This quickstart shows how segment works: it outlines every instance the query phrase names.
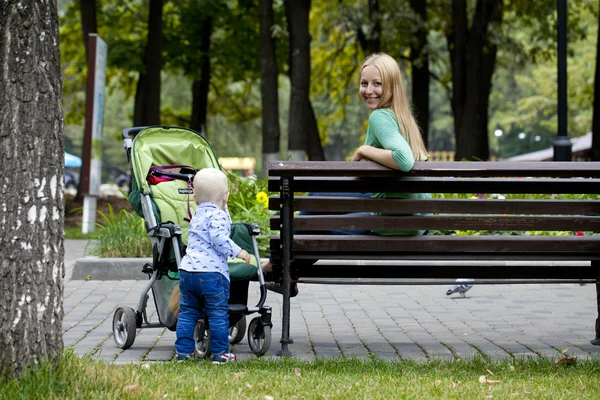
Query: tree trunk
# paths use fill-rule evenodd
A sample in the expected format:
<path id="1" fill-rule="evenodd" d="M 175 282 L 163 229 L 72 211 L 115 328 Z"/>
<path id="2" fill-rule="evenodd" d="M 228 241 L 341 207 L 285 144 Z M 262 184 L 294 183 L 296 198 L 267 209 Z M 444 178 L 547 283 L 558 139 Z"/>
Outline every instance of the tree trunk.
<path id="1" fill-rule="evenodd" d="M 456 143 L 455 159 L 487 160 L 489 156 L 487 124 L 488 116 L 489 95 L 491 90 L 491 81 L 494 69 L 497 47 L 488 40 L 488 31 L 490 23 L 501 23 L 503 6 L 501 0 L 478 0 L 471 29 L 467 30 L 467 19 L 466 2 L 462 0 L 452 0 L 452 30 L 448 37 L 448 46 L 451 58 L 453 79 L 453 90 L 452 107 L 453 111 Z"/>
<path id="2" fill-rule="evenodd" d="M 86 50 L 86 61 L 89 50 L 88 47 L 88 37 L 90 33 L 97 33 L 97 21 L 96 0 L 80 0 L 81 25 L 82 25 L 83 42 Z"/>
<path id="3" fill-rule="evenodd" d="M 291 89 L 288 134 L 288 147 L 290 155 L 296 160 L 304 160 L 306 154 L 310 160 L 325 160 L 316 121 L 309 97 L 310 87 L 310 45 L 311 37 L 309 33 L 309 22 L 310 0 L 285 0 L 285 6 L 288 25 L 290 49 L 290 73 Z"/>
<path id="4" fill-rule="evenodd" d="M 211 75 L 210 48 L 210 43 L 212 32 L 212 19 L 208 17 L 200 22 L 202 25 L 201 32 L 200 51 L 201 55 L 200 70 L 200 79 L 194 79 L 192 90 L 192 105 L 191 128 L 199 132 L 205 137 L 207 137 L 206 125 L 207 121 L 207 117 L 208 99 Z"/>
<path id="5" fill-rule="evenodd" d="M 596 53 L 596 63 L 595 72 L 594 91 L 593 114 L 592 129 L 592 138 L 591 157 L 592 161 L 600 161 L 600 28 L 598 30 Z M 600 27 L 600 15 L 599 12 L 598 26 Z"/>
<path id="6" fill-rule="evenodd" d="M 412 92 L 413 106 L 417 122 L 421 130 L 425 145 L 427 148 L 428 142 L 429 110 L 429 84 L 430 80 L 429 61 L 429 55 L 427 43 L 427 5 L 426 1 L 420 0 L 411 0 L 411 8 L 418 17 L 418 26 L 412 43 L 410 56 L 412 68 Z"/>
<path id="7" fill-rule="evenodd" d="M 365 24 L 359 22 L 357 29 L 357 39 L 363 50 L 367 55 L 381 51 L 381 16 L 379 4 L 379 0 L 368 0 L 368 22 Z"/>
<path id="8" fill-rule="evenodd" d="M 262 113 L 262 165 L 261 178 L 266 175 L 268 160 L 276 160 L 280 158 L 280 133 L 278 99 L 278 66 L 276 56 L 276 52 L 275 41 L 272 30 L 274 23 L 273 0 L 260 0 L 260 32 L 261 54 L 261 91 Z"/>
<path id="9" fill-rule="evenodd" d="M 136 92 L 134 111 L 134 126 L 156 125 L 160 125 L 160 104 L 161 82 L 162 57 L 161 53 L 162 31 L 163 0 L 150 0 L 149 16 L 148 23 L 148 35 L 144 59 L 144 70 L 140 72 Z"/>
<path id="10" fill-rule="evenodd" d="M 61 67 L 60 63 L 57 2 L 52 0 L 20 0 L 0 3 L 0 155 L 0 233 L 0 330 L 0 375 L 12 374 L 16 375 L 46 359 L 56 364 L 59 360 L 63 347 L 62 335 L 64 255 L 63 239 L 64 221 L 63 174 L 64 157 Z"/>

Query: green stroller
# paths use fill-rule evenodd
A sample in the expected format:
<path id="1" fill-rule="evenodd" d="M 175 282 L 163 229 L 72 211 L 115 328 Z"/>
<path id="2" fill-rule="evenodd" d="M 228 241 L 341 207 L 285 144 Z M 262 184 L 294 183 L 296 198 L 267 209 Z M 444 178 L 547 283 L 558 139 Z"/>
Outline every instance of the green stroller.
<path id="1" fill-rule="evenodd" d="M 192 181 L 196 171 L 207 167 L 220 168 L 216 157 L 207 140 L 194 130 L 178 127 L 153 126 L 128 128 L 122 132 L 126 154 L 132 168 L 132 179 L 129 200 L 137 214 L 144 218 L 146 228 L 152 243 L 152 262 L 143 266 L 142 271 L 148 275 L 149 279 L 140 296 L 136 310 L 126 306 L 119 306 L 113 314 L 113 335 L 117 347 L 127 349 L 134 344 L 137 329 L 148 328 L 165 328 L 175 331 L 179 306 L 179 275 L 178 268 L 185 252 L 189 222 L 196 207 L 193 201 Z M 234 222 L 231 227 L 231 238 L 241 247 L 252 255 L 253 261 L 250 265 L 230 260 L 229 265 L 231 280 L 229 322 L 229 340 L 231 344 L 240 343 L 247 330 L 249 346 L 255 355 L 262 356 L 268 351 L 271 341 L 271 308 L 265 305 L 267 294 L 266 285 L 260 265 L 260 258 L 256 238 L 261 232 L 256 224 Z M 196 357 L 209 357 L 210 328 L 206 317 L 197 322 L 194 334 Z M 258 280 L 260 287 L 260 298 L 256 306 L 247 306 L 249 280 Z M 159 322 L 150 322 L 147 311 L 150 289 L 152 292 Z M 255 313 L 259 314 L 247 326 L 246 316 Z"/>

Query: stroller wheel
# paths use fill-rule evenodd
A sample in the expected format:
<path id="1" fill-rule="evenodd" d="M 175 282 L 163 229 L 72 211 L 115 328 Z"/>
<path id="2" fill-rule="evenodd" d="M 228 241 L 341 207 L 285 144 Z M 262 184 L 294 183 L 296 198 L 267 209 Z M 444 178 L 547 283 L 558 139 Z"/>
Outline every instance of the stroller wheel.
<path id="1" fill-rule="evenodd" d="M 113 333 L 115 342 L 118 348 L 127 349 L 134 343 L 136 332 L 136 315 L 134 311 L 131 307 L 118 307 L 115 312 L 113 318 Z"/>
<path id="2" fill-rule="evenodd" d="M 210 330 L 205 328 L 205 321 L 201 319 L 197 322 L 194 330 L 195 354 L 196 358 L 206 358 L 210 357 L 211 353 L 210 348 Z"/>
<path id="3" fill-rule="evenodd" d="M 241 342 L 245 335 L 246 331 L 247 322 L 246 321 L 246 316 L 242 316 L 238 322 L 229 328 L 229 344 L 236 344 Z"/>
<path id="4" fill-rule="evenodd" d="M 271 327 L 263 324 L 260 317 L 255 317 L 250 323 L 248 330 L 248 342 L 251 349 L 254 354 L 260 357 L 265 354 L 269 350 L 271 342 Z"/>

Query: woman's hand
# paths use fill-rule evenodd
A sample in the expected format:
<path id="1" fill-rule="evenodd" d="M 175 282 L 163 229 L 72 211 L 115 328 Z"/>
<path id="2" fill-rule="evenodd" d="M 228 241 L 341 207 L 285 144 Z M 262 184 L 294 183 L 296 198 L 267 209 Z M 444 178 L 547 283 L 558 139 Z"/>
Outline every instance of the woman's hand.
<path id="1" fill-rule="evenodd" d="M 352 156 L 350 160 L 351 161 L 367 161 L 370 159 L 365 156 L 365 152 L 368 151 L 371 146 L 365 145 L 361 145 Z"/>

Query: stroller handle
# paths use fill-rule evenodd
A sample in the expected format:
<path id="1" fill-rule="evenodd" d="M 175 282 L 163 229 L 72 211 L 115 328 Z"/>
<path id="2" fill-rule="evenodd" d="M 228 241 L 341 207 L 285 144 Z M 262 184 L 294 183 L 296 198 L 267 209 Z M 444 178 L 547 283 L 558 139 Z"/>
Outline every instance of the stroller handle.
<path id="1" fill-rule="evenodd" d="M 132 138 L 148 126 L 142 126 L 138 127 L 127 128 L 122 131 L 122 136 L 124 143 L 124 147 L 126 154 L 128 162 L 132 161 L 131 160 L 131 156 Z"/>

